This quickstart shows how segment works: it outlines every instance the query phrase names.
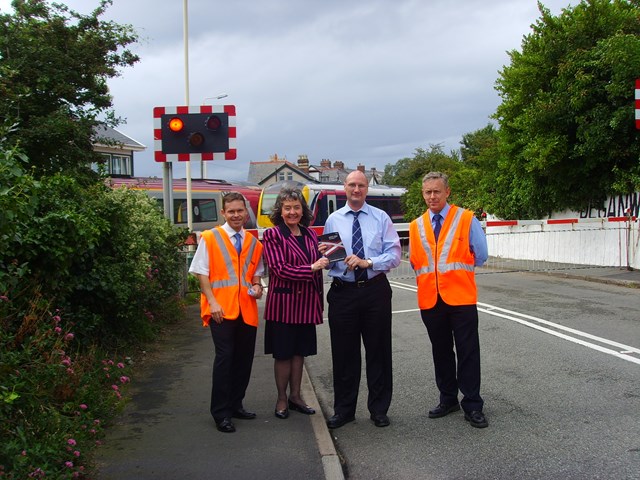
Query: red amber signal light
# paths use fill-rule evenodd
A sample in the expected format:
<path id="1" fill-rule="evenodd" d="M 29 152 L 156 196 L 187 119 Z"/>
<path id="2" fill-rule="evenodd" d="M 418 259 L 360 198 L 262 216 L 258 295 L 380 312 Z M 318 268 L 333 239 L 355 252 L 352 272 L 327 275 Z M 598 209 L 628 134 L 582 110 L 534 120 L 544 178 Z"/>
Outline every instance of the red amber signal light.
<path id="1" fill-rule="evenodd" d="M 184 123 L 182 119 L 178 117 L 174 117 L 169 120 L 169 129 L 174 132 L 181 132 L 184 127 Z"/>

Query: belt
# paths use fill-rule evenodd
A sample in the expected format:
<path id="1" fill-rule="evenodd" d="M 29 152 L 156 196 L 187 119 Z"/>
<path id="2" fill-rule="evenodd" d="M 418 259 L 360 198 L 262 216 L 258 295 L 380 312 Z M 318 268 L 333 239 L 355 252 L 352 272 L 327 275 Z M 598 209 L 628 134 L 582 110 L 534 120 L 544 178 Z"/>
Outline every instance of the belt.
<path id="1" fill-rule="evenodd" d="M 342 280 L 338 278 L 334 278 L 331 285 L 337 288 L 345 287 L 350 288 L 363 288 L 373 284 L 383 279 L 386 279 L 386 275 L 382 273 L 370 279 L 361 281 L 351 282 Z"/>

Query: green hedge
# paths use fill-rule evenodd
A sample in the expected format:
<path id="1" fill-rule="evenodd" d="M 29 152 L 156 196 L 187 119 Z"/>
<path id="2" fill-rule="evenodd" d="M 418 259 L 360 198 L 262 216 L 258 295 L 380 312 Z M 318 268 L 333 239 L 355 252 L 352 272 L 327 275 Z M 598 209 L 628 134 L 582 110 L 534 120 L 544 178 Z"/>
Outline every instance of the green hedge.
<path id="1" fill-rule="evenodd" d="M 101 431 L 121 406 L 136 348 L 152 339 L 162 325 L 183 314 L 179 295 L 185 260 L 178 248 L 186 237 L 186 231 L 173 226 L 163 217 L 154 200 L 143 193 L 124 189 L 113 190 L 97 179 L 91 182 L 62 174 L 37 179 L 25 170 L 26 160 L 17 150 L 6 150 L 0 146 L 0 477 L 12 479 L 37 478 L 82 478 L 87 475 L 92 450 L 100 440 Z"/>

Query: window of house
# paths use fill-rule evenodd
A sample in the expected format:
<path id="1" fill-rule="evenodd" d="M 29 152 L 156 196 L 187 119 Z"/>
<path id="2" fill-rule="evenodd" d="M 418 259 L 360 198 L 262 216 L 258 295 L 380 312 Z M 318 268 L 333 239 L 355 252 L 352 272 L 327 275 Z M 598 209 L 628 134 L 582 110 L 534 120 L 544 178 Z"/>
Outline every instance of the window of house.
<path id="1" fill-rule="evenodd" d="M 119 155 L 112 154 L 111 157 L 111 168 L 109 173 L 115 175 L 132 175 L 132 161 L 131 156 Z"/>
<path id="2" fill-rule="evenodd" d="M 104 160 L 103 167 L 107 175 L 116 175 L 131 176 L 133 173 L 133 164 L 131 155 L 122 155 L 116 154 L 100 153 Z M 92 163 L 91 168 L 95 171 L 99 171 L 100 169 L 97 163 Z"/>

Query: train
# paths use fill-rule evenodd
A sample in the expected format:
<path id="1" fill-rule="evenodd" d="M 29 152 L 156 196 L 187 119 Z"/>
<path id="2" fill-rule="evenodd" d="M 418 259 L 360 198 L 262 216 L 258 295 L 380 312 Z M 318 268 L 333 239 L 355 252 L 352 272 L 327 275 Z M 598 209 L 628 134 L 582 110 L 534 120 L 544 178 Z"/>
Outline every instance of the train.
<path id="1" fill-rule="evenodd" d="M 222 207 L 222 198 L 228 191 L 235 191 L 241 193 L 246 199 L 249 212 L 249 217 L 245 227 L 251 229 L 258 227 L 256 215 L 262 190 L 260 186 L 254 184 L 213 179 L 192 179 L 192 205 L 193 215 L 192 222 L 194 231 L 203 231 L 224 223 L 224 219 L 220 214 Z M 144 191 L 150 196 L 158 201 L 160 208 L 163 208 L 163 179 L 156 177 L 110 177 L 109 184 L 114 188 L 125 186 L 132 189 Z M 186 179 L 173 179 L 174 224 L 187 227 L 187 212 Z"/>
<path id="2" fill-rule="evenodd" d="M 249 216 L 245 229 L 267 228 L 273 226 L 269 218 L 276 197 L 283 187 L 296 188 L 301 190 L 314 216 L 311 226 L 322 227 L 330 214 L 346 204 L 346 195 L 343 185 L 333 184 L 307 183 L 292 181 L 279 182 L 263 188 L 258 185 L 245 182 L 233 182 L 215 179 L 192 179 L 192 185 L 193 231 L 203 231 L 224 223 L 224 219 L 220 214 L 222 206 L 222 198 L 229 190 L 241 193 L 247 201 Z M 404 219 L 400 198 L 407 190 L 401 187 L 377 185 L 369 188 L 366 202 L 387 212 L 394 223 L 403 223 Z M 158 202 L 161 209 L 163 204 L 163 178 L 153 177 L 109 177 L 109 183 L 113 188 L 124 187 L 144 191 Z M 186 179 L 173 179 L 174 224 L 187 227 L 187 219 Z"/>
<path id="3" fill-rule="evenodd" d="M 257 213 L 257 225 L 261 228 L 271 227 L 272 223 L 269 217 L 278 194 L 283 187 L 299 189 L 302 193 L 313 215 L 311 226 L 323 226 L 330 214 L 346 204 L 346 193 L 342 184 L 305 183 L 294 181 L 285 181 L 275 183 L 264 188 L 260 197 Z M 366 202 L 387 212 L 394 223 L 401 223 L 405 221 L 400 197 L 406 192 L 406 188 L 382 185 L 375 185 L 368 188 Z"/>

